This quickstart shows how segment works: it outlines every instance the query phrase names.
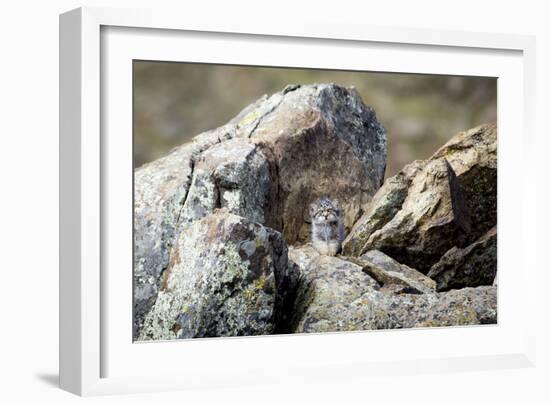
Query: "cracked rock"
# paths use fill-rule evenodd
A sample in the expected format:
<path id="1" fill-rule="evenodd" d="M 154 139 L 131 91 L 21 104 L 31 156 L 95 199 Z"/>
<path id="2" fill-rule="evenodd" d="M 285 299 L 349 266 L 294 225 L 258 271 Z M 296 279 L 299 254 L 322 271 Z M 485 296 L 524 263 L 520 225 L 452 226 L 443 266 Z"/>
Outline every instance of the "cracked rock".
<path id="1" fill-rule="evenodd" d="M 355 90 L 331 84 L 301 85 L 288 86 L 281 92 L 261 98 L 247 107 L 224 126 L 198 135 L 189 143 L 176 148 L 165 157 L 136 169 L 134 175 L 135 202 L 134 223 L 134 339 L 140 334 L 145 316 L 156 299 L 160 286 L 161 274 L 168 268 L 179 234 L 196 221 L 208 216 L 217 208 L 224 208 L 228 211 L 280 231 L 287 243 L 307 242 L 309 235 L 308 205 L 317 197 L 328 194 L 339 199 L 344 210 L 346 228 L 350 229 L 383 181 L 386 161 L 386 133 L 372 109 L 364 104 Z"/>

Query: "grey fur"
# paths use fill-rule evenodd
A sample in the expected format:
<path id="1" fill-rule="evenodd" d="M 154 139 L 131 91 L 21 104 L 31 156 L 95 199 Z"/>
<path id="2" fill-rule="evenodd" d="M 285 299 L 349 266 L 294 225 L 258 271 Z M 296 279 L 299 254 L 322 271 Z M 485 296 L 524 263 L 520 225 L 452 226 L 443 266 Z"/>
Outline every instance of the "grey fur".
<path id="1" fill-rule="evenodd" d="M 343 212 L 338 200 L 323 196 L 310 205 L 310 215 L 312 224 L 311 231 L 311 240 L 314 247 L 320 254 L 325 255 L 334 256 L 341 251 L 342 242 L 345 236 Z"/>

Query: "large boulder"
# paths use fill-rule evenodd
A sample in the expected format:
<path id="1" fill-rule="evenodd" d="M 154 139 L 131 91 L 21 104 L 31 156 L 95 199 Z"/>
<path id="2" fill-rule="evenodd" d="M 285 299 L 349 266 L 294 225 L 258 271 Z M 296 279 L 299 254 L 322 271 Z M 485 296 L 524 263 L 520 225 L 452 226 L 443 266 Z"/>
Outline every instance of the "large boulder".
<path id="1" fill-rule="evenodd" d="M 179 338 L 272 334 L 276 329 L 278 303 L 285 298 L 278 298 L 278 293 L 285 291 L 278 287 L 287 272 L 287 247 L 280 233 L 239 216 L 230 213 L 224 210 L 217 210 L 188 226 L 180 234 L 174 247 L 168 267 L 164 275 L 156 301 L 151 310 L 146 316 L 139 340 L 165 340 Z"/>
<path id="2" fill-rule="evenodd" d="M 425 292 L 394 292 L 394 288 L 380 283 L 366 273 L 361 262 L 357 264 L 343 258 L 336 257 L 320 256 L 311 246 L 289 247 L 289 261 L 297 267 L 301 275 L 294 310 L 293 331 L 299 333 L 383 329 L 437 326 L 471 325 L 497 323 L 497 298 L 496 287 L 490 286 L 486 287 L 466 288 L 439 293 L 428 287 L 423 287 Z M 375 260 L 385 262 L 377 265 L 388 264 L 386 259 L 379 256 Z M 407 268 L 408 278 L 414 278 Z"/>
<path id="3" fill-rule="evenodd" d="M 282 232 L 287 243 L 303 242 L 309 239 L 310 226 L 308 208 L 309 204 L 320 196 L 328 195 L 339 200 L 343 210 L 345 227 L 349 230 L 383 182 L 386 162 L 386 132 L 376 118 L 374 110 L 364 105 L 357 91 L 332 85 L 314 85 L 293 89 L 280 96 L 281 100 L 271 113 L 263 117 L 249 139 L 263 149 L 274 167 L 277 189 L 274 201 L 274 216 L 271 225 Z"/>
<path id="4" fill-rule="evenodd" d="M 134 339 L 140 334 L 146 316 L 155 301 L 161 285 L 161 274 L 168 268 L 179 234 L 194 222 L 220 208 L 280 231 L 288 244 L 308 241 L 309 235 L 308 205 L 320 195 L 329 195 L 339 199 L 345 213 L 345 225 L 349 230 L 383 182 L 386 159 L 386 134 L 371 108 L 364 105 L 356 90 L 331 84 L 316 84 L 303 86 L 289 86 L 282 91 L 269 97 L 265 96 L 247 107 L 223 127 L 197 135 L 191 143 L 178 147 L 165 157 L 136 169 L 134 175 L 135 202 L 134 221 Z"/>
<path id="5" fill-rule="evenodd" d="M 455 245 L 464 245 L 470 229 L 470 217 L 465 202 L 462 190 L 450 165 L 444 160 L 432 160 L 421 167 L 411 181 L 407 195 L 400 209 L 391 220 L 382 227 L 370 235 L 364 244 L 360 254 L 372 249 L 379 250 L 401 262 L 424 273 L 438 260 L 442 253 Z"/>
<path id="6" fill-rule="evenodd" d="M 428 161 L 417 161 L 407 166 L 396 176 L 388 179 L 365 209 L 365 213 L 356 223 L 343 244 L 343 251 L 345 255 L 359 256 L 372 249 L 380 250 L 391 257 L 426 274 L 446 251 L 454 247 L 465 248 L 496 225 L 496 125 L 483 125 L 457 135 L 441 148 Z"/>
<path id="7" fill-rule="evenodd" d="M 446 159 L 452 167 L 465 194 L 466 202 L 471 218 L 471 229 L 468 240 L 473 242 L 495 226 L 497 221 L 497 127 L 493 124 L 485 124 L 457 134 L 436 152 L 430 159 Z"/>
<path id="8" fill-rule="evenodd" d="M 494 283 L 497 270 L 497 234 L 496 227 L 494 227 L 475 242 L 465 248 L 460 248 L 454 247 L 445 253 L 437 263 L 433 265 L 427 275 L 437 282 L 437 290 L 442 291 L 466 287 L 474 287 L 482 285 L 491 285 Z"/>

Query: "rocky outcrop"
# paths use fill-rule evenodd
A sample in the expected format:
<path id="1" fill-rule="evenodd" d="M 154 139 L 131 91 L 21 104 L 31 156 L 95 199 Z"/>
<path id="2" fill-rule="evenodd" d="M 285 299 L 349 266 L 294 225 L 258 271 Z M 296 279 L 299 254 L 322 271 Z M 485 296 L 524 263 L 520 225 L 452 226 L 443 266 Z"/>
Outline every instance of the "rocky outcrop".
<path id="1" fill-rule="evenodd" d="M 457 135 L 426 161 L 417 161 L 407 166 L 396 176 L 387 180 L 368 205 L 364 214 L 354 226 L 344 243 L 343 248 L 345 254 L 359 256 L 372 249 L 377 249 L 402 263 L 426 274 L 446 251 L 454 247 L 464 248 L 496 224 L 496 127 L 492 125 L 483 125 Z"/>
<path id="2" fill-rule="evenodd" d="M 277 296 L 282 290 L 279 286 L 287 271 L 287 247 L 279 232 L 223 210 L 216 211 L 195 222 L 180 233 L 173 250 L 168 268 L 164 274 L 160 292 L 152 309 L 146 316 L 140 340 L 164 340 L 181 338 L 270 334 L 275 331 L 278 307 Z"/>
<path id="3" fill-rule="evenodd" d="M 269 97 L 265 96 L 249 106 L 227 124 L 219 128 L 199 135 L 190 143 L 177 148 L 165 157 L 136 169 L 134 176 L 135 198 L 134 225 L 134 339 L 140 334 L 146 313 L 151 310 L 161 286 L 161 275 L 169 266 L 179 234 L 195 222 L 221 208 L 281 232 L 286 242 L 292 243 L 308 241 L 310 225 L 307 206 L 317 197 L 328 194 L 339 199 L 344 210 L 346 226 L 349 230 L 383 182 L 386 159 L 386 135 L 373 110 L 364 104 L 355 90 L 331 84 L 289 86 L 282 91 Z"/>
<path id="4" fill-rule="evenodd" d="M 484 287 L 468 288 L 439 293 L 432 289 L 424 293 L 411 293 L 393 292 L 392 287 L 387 290 L 358 265 L 337 257 L 320 256 L 312 247 L 289 248 L 289 260 L 299 268 L 302 279 L 298 288 L 295 311 L 294 331 L 309 333 L 313 332 L 362 330 L 441 326 L 469 325 L 497 323 L 497 300 L 496 287 Z M 384 258 L 377 257 L 377 260 L 388 261 Z"/>
<path id="5" fill-rule="evenodd" d="M 198 135 L 191 143 L 177 148 L 165 157 L 136 169 L 134 176 L 134 339 L 142 341 L 184 338 L 381 329 L 429 326 L 470 325 L 496 323 L 496 238 L 496 126 L 485 125 L 457 135 L 426 161 L 414 161 L 383 184 L 386 154 L 386 136 L 372 109 L 363 104 L 355 90 L 328 84 L 289 87 L 271 96 L 258 99 L 223 127 Z M 309 243 L 308 205 L 320 195 L 338 199 L 343 210 L 348 234 L 340 256 L 321 256 Z"/>
<path id="6" fill-rule="evenodd" d="M 437 284 L 437 290 L 441 291 L 466 287 L 474 287 L 482 285 L 490 285 L 494 283 L 497 270 L 497 235 L 496 226 L 490 230 L 478 240 L 464 249 L 454 247 L 445 253 L 439 261 L 430 270 L 427 275 L 435 280 Z"/>

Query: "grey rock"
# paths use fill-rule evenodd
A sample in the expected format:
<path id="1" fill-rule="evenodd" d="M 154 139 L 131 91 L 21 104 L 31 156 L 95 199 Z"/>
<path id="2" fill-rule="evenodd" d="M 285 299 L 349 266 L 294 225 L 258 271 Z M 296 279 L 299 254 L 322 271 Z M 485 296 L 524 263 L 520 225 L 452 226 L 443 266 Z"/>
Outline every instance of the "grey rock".
<path id="1" fill-rule="evenodd" d="M 391 285 L 400 287 L 391 287 L 395 290 L 397 288 L 399 292 L 426 293 L 435 292 L 436 282 L 429 277 L 424 275 L 416 270 L 398 262 L 385 254 L 377 250 L 371 250 L 361 256 L 360 260 L 363 262 L 362 266 L 363 270 L 373 278 L 385 288 Z"/>
<path id="2" fill-rule="evenodd" d="M 277 185 L 277 191 L 273 198 L 272 220 L 267 220 L 270 226 L 281 231 L 287 243 L 306 242 L 309 238 L 310 227 L 308 205 L 319 197 L 328 195 L 339 200 L 343 208 L 345 228 L 349 230 L 383 182 L 386 162 L 386 133 L 372 109 L 364 105 L 356 91 L 334 85 L 319 84 L 292 88 L 286 92 L 274 110 L 263 118 L 251 135 L 250 140 L 262 148 L 274 168 Z"/>
<path id="3" fill-rule="evenodd" d="M 145 318 L 144 325 L 139 337 L 140 341 L 182 338 L 271 334 L 275 332 L 278 306 L 278 282 L 287 275 L 287 247 L 279 232 L 223 210 L 217 210 L 201 219 L 195 221 L 180 233 L 162 282 L 155 304 Z"/>
<path id="4" fill-rule="evenodd" d="M 309 245 L 299 247 L 289 247 L 289 261 L 299 269 L 301 278 L 298 288 L 294 311 L 293 332 L 312 332 L 366 330 L 440 326 L 460 326 L 497 323 L 497 306 L 496 287 L 491 286 L 485 287 L 467 288 L 438 293 L 431 291 L 423 293 L 396 293 L 390 288 L 383 287 L 372 277 L 364 272 L 361 265 L 336 257 L 321 256 Z"/>
<path id="5" fill-rule="evenodd" d="M 354 225 L 344 242 L 342 247 L 344 255 L 359 256 L 364 247 L 366 241 L 373 233 L 381 228 L 389 222 L 397 213 L 401 208 L 408 193 L 408 189 L 411 183 L 412 178 L 417 171 L 424 165 L 424 161 L 415 161 L 407 166 L 395 176 L 391 177 L 387 179 L 368 205 L 366 211 Z"/>
<path id="6" fill-rule="evenodd" d="M 190 185 L 193 169 L 193 163 L 191 157 L 191 150 L 187 148 L 176 150 L 166 157 L 155 161 L 136 170 L 134 176 L 134 298 L 133 302 L 134 312 L 134 338 L 136 338 L 143 324 L 144 317 L 154 303 L 158 292 L 160 275 L 168 264 L 172 243 L 177 231 L 179 215 Z"/>
<path id="7" fill-rule="evenodd" d="M 345 223 L 348 231 L 383 181 L 386 157 L 386 132 L 376 118 L 374 111 L 363 103 L 355 90 L 331 84 L 316 84 L 304 86 L 288 86 L 284 90 L 269 97 L 265 96 L 249 106 L 222 127 L 197 135 L 191 143 L 175 148 L 165 157 L 136 169 L 134 175 L 135 210 L 134 215 L 134 339 L 140 334 L 147 313 L 156 299 L 160 288 L 161 275 L 168 267 L 178 235 L 196 221 L 210 214 L 217 208 L 225 208 L 231 212 L 280 231 L 287 242 L 306 242 L 309 236 L 307 205 L 319 196 L 328 194 L 341 200 L 345 214 Z"/>
<path id="8" fill-rule="evenodd" d="M 378 329 L 425 327 L 461 326 L 487 324 L 497 324 L 497 287 L 487 286 L 486 287 L 466 288 L 439 293 L 425 294 L 390 294 L 381 292 L 373 295 L 370 301 L 373 306 L 373 312 L 372 327 Z"/>
<path id="9" fill-rule="evenodd" d="M 412 180 L 406 197 L 400 209 L 391 220 L 369 237 L 361 250 L 361 254 L 374 248 L 381 251 L 402 263 L 415 268 L 425 274 L 445 251 L 456 245 L 464 245 L 470 230 L 470 217 L 467 209 L 462 190 L 450 165 L 443 158 L 429 161 L 418 170 Z"/>
<path id="10" fill-rule="evenodd" d="M 496 126 L 487 124 L 459 133 L 440 149 L 427 161 L 417 161 L 408 165 L 397 175 L 388 179 L 365 209 L 365 213 L 354 225 L 343 245 L 343 253 L 352 256 L 359 256 L 372 249 L 377 249 L 397 260 L 426 274 L 446 251 L 454 247 L 465 248 L 496 225 L 496 198 L 497 182 L 496 177 L 497 131 Z"/>
<path id="11" fill-rule="evenodd" d="M 360 266 L 337 258 L 319 254 L 310 244 L 300 248 L 289 247 L 289 260 L 297 266 L 301 277 L 294 310 L 293 331 L 300 333 L 364 330 L 372 328 L 372 313 L 370 309 L 369 300 L 372 290 L 379 289 L 379 284 L 373 279 L 362 271 Z"/>
<path id="12" fill-rule="evenodd" d="M 469 242 L 473 242 L 497 224 L 497 127 L 493 124 L 485 124 L 457 134 L 435 153 L 430 159 L 446 159 L 452 167 L 465 194 L 466 202 L 471 218 L 471 230 L 468 238 Z"/>
<path id="13" fill-rule="evenodd" d="M 431 269 L 427 275 L 437 281 L 437 290 L 441 291 L 466 287 L 474 287 L 482 285 L 489 285 L 496 284 L 497 260 L 497 232 L 495 226 L 483 236 L 475 242 L 463 249 L 454 247 L 445 253 L 439 261 Z"/>
<path id="14" fill-rule="evenodd" d="M 267 204 L 272 184 L 268 162 L 258 149 L 243 139 L 235 138 L 213 146 L 196 157 L 193 178 L 179 222 L 184 225 L 210 213 L 216 208 L 226 208 L 230 212 L 260 223 L 265 223 L 264 210 Z"/>

